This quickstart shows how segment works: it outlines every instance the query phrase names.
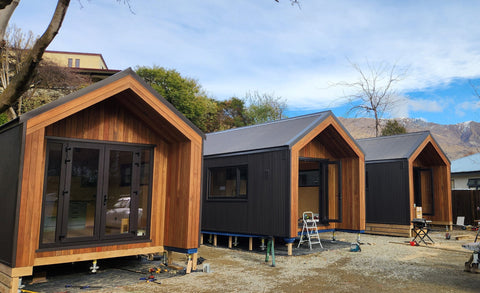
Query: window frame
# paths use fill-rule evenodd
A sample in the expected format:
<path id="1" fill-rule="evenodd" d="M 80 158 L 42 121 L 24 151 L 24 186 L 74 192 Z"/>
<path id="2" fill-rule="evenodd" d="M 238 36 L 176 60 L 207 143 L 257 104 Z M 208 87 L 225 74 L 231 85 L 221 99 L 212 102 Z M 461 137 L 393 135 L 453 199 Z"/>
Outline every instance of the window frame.
<path id="1" fill-rule="evenodd" d="M 88 246 L 121 241 L 133 242 L 144 241 L 148 241 L 150 237 L 151 206 L 152 198 L 153 181 L 154 145 L 126 143 L 121 143 L 105 141 L 74 139 L 51 137 L 46 137 L 46 146 L 44 184 L 39 244 L 39 249 L 44 249 L 84 245 Z M 72 158 L 67 157 L 68 148 L 72 149 L 74 147 L 99 149 L 99 155 L 96 203 L 95 201 L 94 231 L 93 236 L 83 237 L 62 237 L 62 233 L 66 234 L 68 222 L 68 207 L 70 200 L 69 196 L 61 195 L 69 186 L 71 168 L 66 161 Z M 109 159 L 111 151 L 132 151 L 132 167 L 137 166 L 136 171 L 131 171 L 136 174 L 132 176 L 132 187 L 130 192 L 129 233 L 123 233 L 112 235 L 105 234 L 106 222 L 106 213 L 107 209 L 103 201 L 104 194 L 108 193 Z M 55 221 L 55 237 L 53 242 L 44 243 L 43 239 L 47 191 L 47 187 L 49 156 L 50 146 L 54 144 L 62 144 L 62 149 L 59 179 L 57 211 Z M 134 230 L 137 229 L 138 221 L 139 193 L 141 182 L 139 177 L 142 166 L 141 161 L 141 153 L 148 150 L 149 163 L 148 170 L 149 174 L 148 193 L 142 196 L 146 196 L 147 206 L 147 214 L 145 231 L 144 235 L 137 235 Z M 138 159 L 135 159 L 136 154 L 140 154 Z"/>
<path id="2" fill-rule="evenodd" d="M 468 178 L 467 181 L 467 187 L 470 189 L 474 189 L 478 190 L 480 186 L 480 178 L 476 177 L 474 178 Z M 475 181 L 475 184 L 470 184 L 471 181 Z"/>
<path id="3" fill-rule="evenodd" d="M 249 175 L 248 164 L 237 164 L 239 165 L 218 166 L 208 167 L 207 172 L 208 176 L 207 177 L 207 188 L 206 199 L 209 201 L 248 201 L 248 187 Z M 212 171 L 216 169 L 227 169 L 230 168 L 235 168 L 236 175 L 235 188 L 235 196 L 211 196 L 212 186 Z M 241 172 L 241 168 L 246 168 L 246 191 L 245 195 L 240 195 Z"/>

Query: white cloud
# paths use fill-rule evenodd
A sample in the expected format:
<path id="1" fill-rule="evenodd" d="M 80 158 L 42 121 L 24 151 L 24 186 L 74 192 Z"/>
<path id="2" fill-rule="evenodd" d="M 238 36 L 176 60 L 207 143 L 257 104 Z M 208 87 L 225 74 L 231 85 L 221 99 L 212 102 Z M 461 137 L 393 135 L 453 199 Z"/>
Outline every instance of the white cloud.
<path id="1" fill-rule="evenodd" d="M 439 113 L 444 111 L 447 105 L 439 101 L 434 100 L 418 99 L 411 99 L 406 97 L 402 97 L 396 102 L 394 107 L 390 113 L 392 117 L 407 118 L 411 117 L 412 112 L 420 112 Z"/>
<path id="2" fill-rule="evenodd" d="M 476 110 L 480 109 L 480 102 L 477 98 L 477 100 L 473 100 L 467 101 L 460 103 L 456 104 L 454 110 L 455 108 L 455 114 L 461 117 L 463 117 L 465 116 L 467 112 L 478 111 Z"/>
<path id="3" fill-rule="evenodd" d="M 361 64 L 367 59 L 372 62 L 386 62 L 410 69 L 407 78 L 398 87 L 403 92 L 445 85 L 457 78 L 480 77 L 480 24 L 478 17 L 480 2 L 476 1 L 302 1 L 302 9 L 290 5 L 289 1 L 257 0 L 233 1 L 215 0 L 194 1 L 188 0 L 131 1 L 135 15 L 124 5 L 111 0 L 82 1 L 84 8 L 80 9 L 77 1 L 72 1 L 66 20 L 59 34 L 49 49 L 94 52 L 102 53 L 110 68 L 121 69 L 138 65 L 156 65 L 176 69 L 183 75 L 198 79 L 206 90 L 219 99 L 242 95 L 249 90 L 272 92 L 287 99 L 291 107 L 323 108 L 338 104 L 338 97 L 343 95 L 342 89 L 328 86 L 332 83 L 352 80 L 356 74 L 346 59 Z M 55 0 L 22 0 L 13 20 L 25 29 L 33 29 L 38 35 L 42 32 L 55 6 Z M 415 111 L 440 111 L 445 106 L 439 101 L 420 101 L 410 100 L 396 112 L 408 115 Z"/>

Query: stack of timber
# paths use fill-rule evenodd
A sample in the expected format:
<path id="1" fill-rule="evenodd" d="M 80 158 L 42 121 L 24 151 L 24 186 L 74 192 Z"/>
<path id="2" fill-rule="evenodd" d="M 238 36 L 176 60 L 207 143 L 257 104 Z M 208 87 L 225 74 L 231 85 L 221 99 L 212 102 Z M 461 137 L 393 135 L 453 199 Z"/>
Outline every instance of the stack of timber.
<path id="1" fill-rule="evenodd" d="M 365 233 L 371 234 L 386 235 L 396 236 L 407 237 L 411 237 L 411 229 L 410 225 L 403 225 L 387 224 L 367 223 Z"/>

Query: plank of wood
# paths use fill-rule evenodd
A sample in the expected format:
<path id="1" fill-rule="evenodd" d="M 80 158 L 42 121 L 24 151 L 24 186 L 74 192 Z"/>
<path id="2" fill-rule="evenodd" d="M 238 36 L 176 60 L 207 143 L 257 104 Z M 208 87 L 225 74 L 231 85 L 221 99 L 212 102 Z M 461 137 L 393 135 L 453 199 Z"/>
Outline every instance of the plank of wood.
<path id="1" fill-rule="evenodd" d="M 94 260 L 99 259 L 127 256 L 140 255 L 152 253 L 162 253 L 164 250 L 163 246 L 157 246 L 153 247 L 148 247 L 128 249 L 116 249 L 112 246 L 112 250 L 97 252 L 84 253 L 74 254 L 72 250 L 66 250 L 70 254 L 45 257 L 36 257 L 34 262 L 34 266 L 47 265 L 63 263 Z M 53 254 L 59 253 L 58 251 L 54 251 Z"/>
<path id="2" fill-rule="evenodd" d="M 177 270 L 183 270 L 184 268 L 183 266 L 173 265 L 175 264 L 172 264 L 168 265 L 168 268 L 171 268 Z"/>
<path id="3" fill-rule="evenodd" d="M 187 263 L 186 272 L 186 274 L 190 274 L 192 269 L 192 265 L 193 263 L 191 259 L 189 259 Z"/>
<path id="4" fill-rule="evenodd" d="M 455 235 L 455 240 L 459 240 L 469 238 L 474 238 L 474 236 L 470 235 L 457 235 L 456 237 Z"/>

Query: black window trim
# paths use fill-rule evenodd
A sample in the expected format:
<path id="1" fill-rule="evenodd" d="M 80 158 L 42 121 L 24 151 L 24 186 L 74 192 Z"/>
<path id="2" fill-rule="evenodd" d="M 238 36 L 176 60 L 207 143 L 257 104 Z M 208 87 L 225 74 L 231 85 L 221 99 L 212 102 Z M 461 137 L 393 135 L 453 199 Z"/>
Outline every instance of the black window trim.
<path id="1" fill-rule="evenodd" d="M 231 202 L 240 201 L 245 202 L 243 201 L 248 201 L 249 171 L 248 164 L 244 163 L 245 164 L 224 165 L 212 166 L 207 168 L 207 184 L 206 201 L 226 201 Z M 221 169 L 223 168 L 236 168 L 236 196 L 223 196 L 225 197 L 218 196 L 212 197 L 210 196 L 211 186 L 211 178 L 213 169 Z M 239 195 L 241 177 L 240 179 L 240 167 L 246 167 L 247 171 L 247 180 L 246 193 L 244 197 Z"/>

